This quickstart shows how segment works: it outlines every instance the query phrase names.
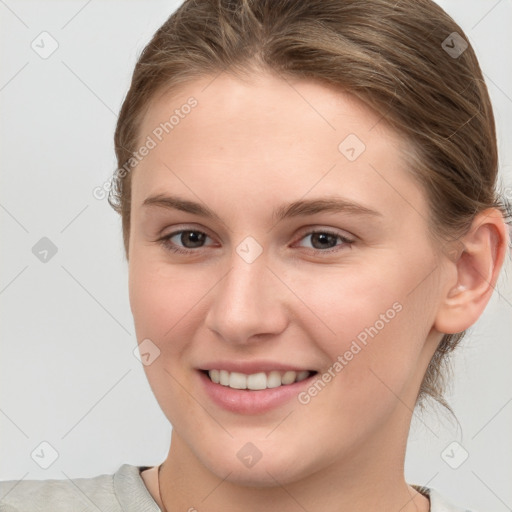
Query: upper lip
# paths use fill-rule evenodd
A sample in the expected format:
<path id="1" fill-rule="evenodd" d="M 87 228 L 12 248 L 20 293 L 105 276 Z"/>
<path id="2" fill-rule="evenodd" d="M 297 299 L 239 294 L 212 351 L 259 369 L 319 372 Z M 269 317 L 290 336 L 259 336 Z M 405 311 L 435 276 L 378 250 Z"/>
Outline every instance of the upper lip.
<path id="1" fill-rule="evenodd" d="M 250 375 L 255 373 L 275 371 L 294 371 L 298 372 L 303 371 L 315 371 L 310 368 L 301 366 L 286 364 L 280 362 L 268 361 L 225 361 L 219 360 L 206 363 L 200 366 L 198 369 L 203 370 L 225 370 L 229 372 L 236 372 Z"/>

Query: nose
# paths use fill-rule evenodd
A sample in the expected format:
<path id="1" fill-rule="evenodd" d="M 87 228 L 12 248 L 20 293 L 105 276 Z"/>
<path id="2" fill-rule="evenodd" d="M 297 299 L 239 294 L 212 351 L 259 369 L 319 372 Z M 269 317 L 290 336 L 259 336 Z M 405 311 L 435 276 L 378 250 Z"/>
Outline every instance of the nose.
<path id="1" fill-rule="evenodd" d="M 232 344 L 241 345 L 261 341 L 263 336 L 270 339 L 284 331 L 288 322 L 286 302 L 287 298 L 285 286 L 267 266 L 268 261 L 264 253 L 249 264 L 234 250 L 230 262 L 229 269 L 212 290 L 209 309 L 205 321 L 206 327 L 214 332 L 224 341 Z"/>

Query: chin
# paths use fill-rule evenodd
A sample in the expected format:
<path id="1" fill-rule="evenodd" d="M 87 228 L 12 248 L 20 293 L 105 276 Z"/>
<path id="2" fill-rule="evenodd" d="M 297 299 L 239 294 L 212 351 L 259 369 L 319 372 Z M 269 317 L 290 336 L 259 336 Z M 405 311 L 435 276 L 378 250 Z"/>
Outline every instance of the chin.
<path id="1" fill-rule="evenodd" d="M 318 469 L 312 460 L 310 465 L 300 457 L 301 450 L 297 448 L 288 453 L 282 451 L 282 446 L 262 449 L 261 457 L 255 462 L 249 458 L 244 462 L 245 455 L 251 453 L 250 449 L 240 452 L 237 446 L 237 456 L 228 456 L 229 449 L 210 452 L 210 456 L 207 460 L 203 455 L 200 460 L 205 467 L 219 478 L 240 486 L 253 487 L 273 487 L 287 484 L 299 480 Z M 258 455 L 254 450 L 253 457 Z"/>

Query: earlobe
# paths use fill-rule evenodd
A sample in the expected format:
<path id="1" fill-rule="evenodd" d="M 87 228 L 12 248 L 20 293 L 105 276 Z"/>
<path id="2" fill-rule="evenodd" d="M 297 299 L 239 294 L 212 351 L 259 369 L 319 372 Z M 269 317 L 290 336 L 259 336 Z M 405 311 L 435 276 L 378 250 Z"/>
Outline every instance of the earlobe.
<path id="1" fill-rule="evenodd" d="M 456 243 L 463 245 L 459 255 L 452 260 L 447 259 L 446 263 L 455 273 L 456 279 L 446 283 L 446 288 L 436 318 L 434 326 L 438 331 L 447 334 L 457 333 L 465 330 L 475 323 L 482 313 L 491 297 L 504 261 L 508 242 L 507 227 L 500 211 L 492 207 L 482 212 L 475 217 L 468 233 Z M 453 276 L 454 272 L 448 272 Z"/>

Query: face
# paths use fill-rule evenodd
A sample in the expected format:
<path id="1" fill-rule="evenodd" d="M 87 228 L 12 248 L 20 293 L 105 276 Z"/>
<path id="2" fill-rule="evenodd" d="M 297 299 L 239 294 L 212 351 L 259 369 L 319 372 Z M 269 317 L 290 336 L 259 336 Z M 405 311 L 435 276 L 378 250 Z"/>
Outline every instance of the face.
<path id="1" fill-rule="evenodd" d="M 352 96 L 310 80 L 286 81 L 264 73 L 245 81 L 223 74 L 189 83 L 180 90 L 155 97 L 142 123 L 140 142 L 150 148 L 133 171 L 131 225 L 129 245 L 129 290 L 137 338 L 147 356 L 146 374 L 158 402 L 173 427 L 173 439 L 191 459 L 223 478 L 260 486 L 293 481 L 330 467 L 351 467 L 402 450 L 419 385 L 440 336 L 433 328 L 442 280 L 442 269 L 427 233 L 428 209 L 424 193 L 411 177 L 402 154 L 403 142 L 380 118 Z"/>

